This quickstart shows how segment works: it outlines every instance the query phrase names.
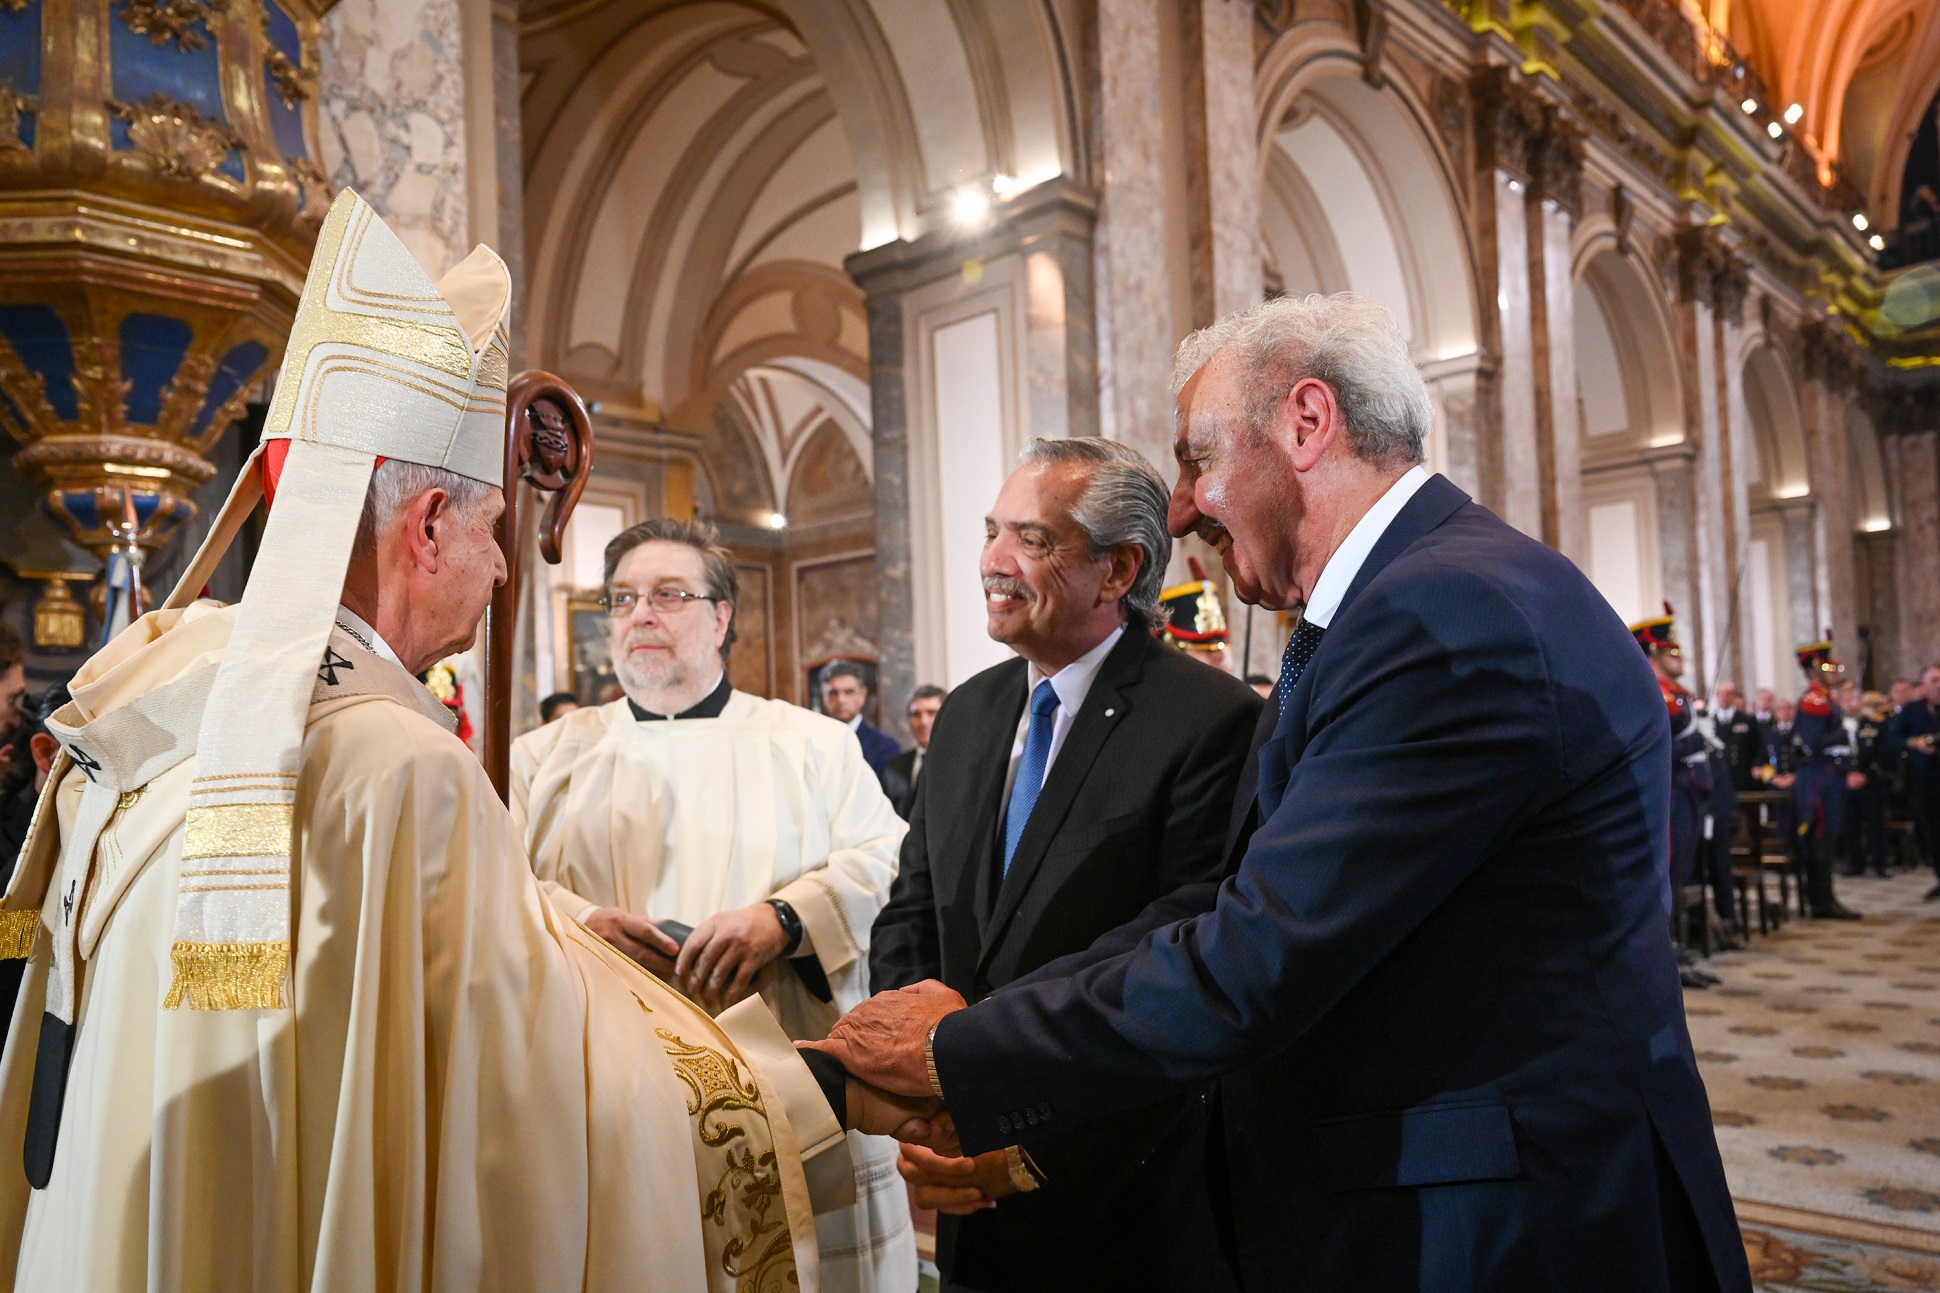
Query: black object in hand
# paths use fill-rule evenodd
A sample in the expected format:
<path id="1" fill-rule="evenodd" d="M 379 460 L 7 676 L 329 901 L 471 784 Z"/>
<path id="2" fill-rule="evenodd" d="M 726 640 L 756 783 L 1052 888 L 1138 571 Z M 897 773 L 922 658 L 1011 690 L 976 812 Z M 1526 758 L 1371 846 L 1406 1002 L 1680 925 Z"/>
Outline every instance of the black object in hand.
<path id="1" fill-rule="evenodd" d="M 668 919 L 655 922 L 655 926 L 672 938 L 677 946 L 683 946 L 692 933 L 694 927 L 676 920 Z"/>

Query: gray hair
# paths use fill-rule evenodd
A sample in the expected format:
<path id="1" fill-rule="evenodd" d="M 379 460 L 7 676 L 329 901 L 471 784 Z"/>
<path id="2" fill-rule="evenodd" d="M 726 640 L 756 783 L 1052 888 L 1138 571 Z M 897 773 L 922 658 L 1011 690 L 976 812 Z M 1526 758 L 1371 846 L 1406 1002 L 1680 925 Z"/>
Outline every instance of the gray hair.
<path id="1" fill-rule="evenodd" d="M 1247 394 L 1246 415 L 1249 430 L 1262 432 L 1295 383 L 1305 377 L 1317 378 L 1333 390 L 1355 457 L 1382 466 L 1423 461 L 1432 412 L 1428 392 L 1396 319 L 1384 304 L 1353 292 L 1276 298 L 1230 315 L 1186 337 L 1176 352 L 1171 388 L 1175 395 L 1201 367 L 1220 354 L 1231 354 L 1243 365 L 1239 385 Z"/>
<path id="2" fill-rule="evenodd" d="M 1055 439 L 1032 439 L 1021 456 L 1025 463 L 1042 465 L 1079 463 L 1090 467 L 1089 479 L 1072 512 L 1072 519 L 1086 534 L 1094 559 L 1123 544 L 1136 544 L 1142 551 L 1142 565 L 1122 603 L 1141 628 L 1157 623 L 1157 611 L 1172 548 L 1166 517 L 1171 492 L 1155 468 L 1137 451 L 1121 443 L 1096 437 Z"/>
<path id="3" fill-rule="evenodd" d="M 618 565 L 628 552 L 649 542 L 665 542 L 688 546 L 700 553 L 703 563 L 703 582 L 711 599 L 734 608 L 722 645 L 723 659 L 735 641 L 738 615 L 738 580 L 732 552 L 720 544 L 718 527 L 705 520 L 658 517 L 631 526 L 610 540 L 603 553 L 602 586 L 610 586 Z"/>
<path id="4" fill-rule="evenodd" d="M 487 503 L 496 487 L 446 469 L 395 459 L 388 459 L 376 465 L 367 489 L 352 551 L 354 556 L 374 554 L 378 535 L 388 529 L 412 500 L 433 489 L 443 489 L 449 497 L 453 514 L 468 518 Z"/>

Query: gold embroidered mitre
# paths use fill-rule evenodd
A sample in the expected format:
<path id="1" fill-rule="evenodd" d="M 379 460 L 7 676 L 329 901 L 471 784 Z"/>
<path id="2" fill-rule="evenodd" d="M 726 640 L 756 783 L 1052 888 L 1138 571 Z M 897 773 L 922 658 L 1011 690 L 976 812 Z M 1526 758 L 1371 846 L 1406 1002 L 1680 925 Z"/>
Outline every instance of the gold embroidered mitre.
<path id="1" fill-rule="evenodd" d="M 498 488 L 503 484 L 510 282 L 503 260 L 482 245 L 436 284 L 357 193 L 340 192 L 321 230 L 259 448 L 167 605 L 183 605 L 193 598 L 262 494 L 265 461 L 276 467 L 275 500 L 233 631 L 202 718 L 185 831 L 172 952 L 174 975 L 165 1004 L 203 1009 L 281 1008 L 290 947 L 291 834 L 304 728 L 374 466 L 380 457 L 442 468 Z"/>

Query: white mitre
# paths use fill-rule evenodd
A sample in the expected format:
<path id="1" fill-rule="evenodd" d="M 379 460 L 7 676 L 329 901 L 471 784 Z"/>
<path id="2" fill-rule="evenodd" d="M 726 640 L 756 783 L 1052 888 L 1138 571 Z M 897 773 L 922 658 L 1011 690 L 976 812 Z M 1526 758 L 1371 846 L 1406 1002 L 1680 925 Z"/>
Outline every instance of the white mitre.
<path id="1" fill-rule="evenodd" d="M 439 467 L 502 489 L 505 466 L 510 276 L 501 258 L 482 245 L 436 284 L 366 202 L 348 188 L 338 195 L 320 232 L 262 438 L 205 541 L 166 605 L 185 606 L 203 585 L 263 493 L 264 458 L 284 457 L 263 539 L 201 722 L 185 830 L 172 952 L 174 975 L 164 1006 L 203 1009 L 281 1008 L 291 946 L 291 829 L 307 711 L 333 622 L 371 475 L 379 457 Z"/>

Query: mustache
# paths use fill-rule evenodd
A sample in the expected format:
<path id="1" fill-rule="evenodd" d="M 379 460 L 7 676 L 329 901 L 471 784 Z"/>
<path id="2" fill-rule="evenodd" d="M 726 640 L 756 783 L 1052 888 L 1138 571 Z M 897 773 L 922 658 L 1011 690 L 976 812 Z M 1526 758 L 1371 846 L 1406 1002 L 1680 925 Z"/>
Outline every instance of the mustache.
<path id="1" fill-rule="evenodd" d="M 981 582 L 986 595 L 995 594 L 1027 600 L 1032 600 L 1034 595 L 1028 586 L 1017 580 L 1002 576 L 985 576 Z"/>
<path id="2" fill-rule="evenodd" d="M 623 650 L 630 650 L 638 646 L 653 646 L 664 647 L 672 645 L 667 639 L 656 634 L 642 630 L 630 631 L 623 640 L 622 644 Z"/>

